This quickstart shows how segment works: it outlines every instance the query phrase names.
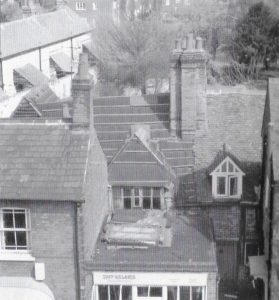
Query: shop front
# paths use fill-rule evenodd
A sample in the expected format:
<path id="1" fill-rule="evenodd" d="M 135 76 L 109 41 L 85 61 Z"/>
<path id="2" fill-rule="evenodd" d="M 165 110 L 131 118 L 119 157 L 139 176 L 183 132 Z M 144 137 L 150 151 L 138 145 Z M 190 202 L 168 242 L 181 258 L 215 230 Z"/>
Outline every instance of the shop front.
<path id="1" fill-rule="evenodd" d="M 129 272 L 93 272 L 93 279 L 92 300 L 206 300 L 208 275 L 207 273 L 171 273 Z"/>

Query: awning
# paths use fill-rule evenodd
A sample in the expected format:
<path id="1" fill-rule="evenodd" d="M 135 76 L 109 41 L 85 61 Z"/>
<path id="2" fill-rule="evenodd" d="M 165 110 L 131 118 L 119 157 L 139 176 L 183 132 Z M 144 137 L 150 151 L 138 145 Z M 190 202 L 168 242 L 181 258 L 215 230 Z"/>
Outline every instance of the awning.
<path id="1" fill-rule="evenodd" d="M 10 300 L 55 300 L 54 296 L 50 289 L 49 289 L 45 283 L 36 281 L 30 277 L 0 277 L 0 291 L 1 299 Z"/>
<path id="2" fill-rule="evenodd" d="M 46 83 L 47 85 L 48 81 L 48 78 L 41 72 L 35 67 L 31 64 L 26 64 L 26 65 L 20 68 L 18 68 L 14 70 L 18 75 L 22 77 L 26 80 L 33 86 L 42 85 L 40 84 Z"/>
<path id="3" fill-rule="evenodd" d="M 55 70 L 58 71 L 64 72 L 66 73 L 70 73 L 72 72 L 71 59 L 66 53 L 62 52 L 59 52 L 52 55 L 51 54 L 51 58 L 56 66 L 59 70 Z"/>
<path id="4" fill-rule="evenodd" d="M 260 256 L 249 256 L 249 260 L 250 274 L 251 275 L 255 278 L 260 278 L 266 281 L 268 273 L 267 268 L 265 257 L 264 255 Z"/>

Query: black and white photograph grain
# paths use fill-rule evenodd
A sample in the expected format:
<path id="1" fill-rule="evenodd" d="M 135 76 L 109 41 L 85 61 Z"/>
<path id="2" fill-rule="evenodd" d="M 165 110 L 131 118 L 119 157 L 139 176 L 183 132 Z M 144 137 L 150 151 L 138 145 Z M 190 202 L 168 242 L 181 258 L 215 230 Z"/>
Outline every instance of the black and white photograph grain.
<path id="1" fill-rule="evenodd" d="M 0 300 L 279 300 L 279 0 L 0 0 Z"/>

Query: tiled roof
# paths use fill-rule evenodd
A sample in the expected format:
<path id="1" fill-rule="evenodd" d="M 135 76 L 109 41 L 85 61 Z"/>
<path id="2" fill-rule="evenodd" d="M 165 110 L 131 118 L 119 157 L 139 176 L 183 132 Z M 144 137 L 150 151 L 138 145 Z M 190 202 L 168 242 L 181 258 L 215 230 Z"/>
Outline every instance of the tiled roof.
<path id="1" fill-rule="evenodd" d="M 129 138 L 120 150 L 109 164 L 109 182 L 113 185 L 129 185 L 136 186 L 134 185 L 149 186 L 147 185 L 156 186 L 161 186 L 170 182 L 175 176 L 161 158 L 157 153 L 153 151 L 149 144 L 149 142 L 141 140 L 135 133 L 131 138 Z"/>
<path id="2" fill-rule="evenodd" d="M 270 120 L 273 124 L 273 130 L 271 140 L 272 138 L 272 146 L 273 166 L 274 180 L 278 181 L 279 179 L 279 79 L 277 78 L 270 78 L 269 80 L 268 91 L 270 106 Z"/>
<path id="3" fill-rule="evenodd" d="M 260 181 L 261 163 L 261 128 L 264 104 L 264 95 L 260 94 L 256 95 L 226 94 L 222 95 L 209 95 L 207 98 L 207 108 L 208 130 L 204 136 L 197 137 L 194 149 L 195 155 L 195 164 L 194 181 L 196 193 L 196 200 L 201 201 L 212 201 L 212 197 L 210 177 L 208 174 L 208 167 L 213 163 L 216 158 L 218 153 L 223 149 L 223 145 L 226 144 L 230 152 L 241 166 L 242 170 L 245 174 L 243 184 L 243 201 L 256 201 L 254 186 L 259 185 Z"/>
<path id="4" fill-rule="evenodd" d="M 172 233 L 172 239 L 170 247 L 164 247 L 151 245 L 144 249 L 132 248 L 108 248 L 106 243 L 102 241 L 102 230 L 93 257 L 93 261 L 89 264 L 94 270 L 111 271 L 167 271 L 217 271 L 216 257 L 212 234 L 211 230 L 212 226 L 208 218 L 204 215 L 187 216 L 185 215 L 177 215 L 174 213 L 167 215 L 167 220 L 171 227 Z"/>
<path id="5" fill-rule="evenodd" d="M 24 98 L 37 104 L 38 105 L 44 104 L 47 103 L 59 102 L 60 100 L 56 95 L 51 89 L 48 84 L 41 84 L 41 85 L 33 87 L 24 97 Z"/>
<path id="6" fill-rule="evenodd" d="M 1 34 L 0 38 L 1 58 L 3 58 L 26 51 L 37 48 L 82 34 L 90 31 L 90 27 L 86 20 L 80 17 L 70 9 L 65 7 L 65 8 L 48 13 L 41 14 L 22 19 L 4 23 L 1 23 Z"/>
<path id="7" fill-rule="evenodd" d="M 80 133 L 69 129 L 66 124 L 50 123 L 28 123 L 22 124 L 14 122 L 0 123 L 0 199 L 52 200 L 81 201 L 83 196 L 83 183 L 85 171 L 89 137 L 87 133 Z"/>
<path id="8" fill-rule="evenodd" d="M 19 74 L 19 75 L 25 79 L 33 86 L 37 86 L 43 84 L 47 84 L 48 82 L 48 78 L 41 72 L 35 67 L 31 64 L 29 63 L 24 66 L 19 68 L 17 68 L 13 71 Z"/>

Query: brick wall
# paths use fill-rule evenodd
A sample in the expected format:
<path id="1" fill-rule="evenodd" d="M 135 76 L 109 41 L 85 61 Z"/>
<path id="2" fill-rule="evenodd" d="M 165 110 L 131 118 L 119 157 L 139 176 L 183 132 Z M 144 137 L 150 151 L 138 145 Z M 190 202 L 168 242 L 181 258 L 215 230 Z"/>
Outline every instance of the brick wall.
<path id="1" fill-rule="evenodd" d="M 30 209 L 31 225 L 32 254 L 35 258 L 35 262 L 41 262 L 45 263 L 45 269 L 46 277 L 45 282 L 52 291 L 56 300 L 76 300 L 76 266 L 74 258 L 74 238 L 75 234 L 74 225 L 74 218 L 75 204 L 68 202 L 58 202 L 50 201 L 46 202 L 22 201 L 1 201 L 0 207 L 14 207 Z M 34 262 L 20 262 L 0 261 L 0 276 L 29 276 L 34 277 Z"/>

